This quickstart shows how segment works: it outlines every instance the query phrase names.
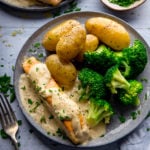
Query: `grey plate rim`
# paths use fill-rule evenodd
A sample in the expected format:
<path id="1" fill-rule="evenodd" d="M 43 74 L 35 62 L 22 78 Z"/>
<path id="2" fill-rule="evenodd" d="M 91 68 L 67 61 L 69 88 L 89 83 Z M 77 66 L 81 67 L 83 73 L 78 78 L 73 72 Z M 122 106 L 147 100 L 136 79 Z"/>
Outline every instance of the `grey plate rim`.
<path id="1" fill-rule="evenodd" d="M 115 20 L 129 28 L 129 29 L 133 31 L 133 33 L 137 35 L 144 43 L 148 50 L 148 57 L 150 57 L 149 47 L 148 45 L 141 35 L 130 25 L 126 22 L 119 18 L 114 16 L 107 13 L 90 11 L 84 11 L 80 12 L 74 12 L 69 14 L 65 14 L 54 19 L 50 21 L 41 27 L 30 36 L 23 46 L 17 58 L 14 75 L 14 83 L 16 96 L 19 103 L 19 105 L 23 113 L 32 126 L 43 135 L 49 139 L 57 143 L 58 144 L 72 148 L 80 148 L 78 149 L 86 148 L 90 148 L 104 146 L 108 144 L 112 143 L 124 137 L 130 133 L 135 129 L 137 128 L 140 123 L 144 120 L 148 113 L 150 109 L 150 105 L 147 105 L 150 103 L 148 100 L 143 103 L 142 106 L 145 109 L 140 113 L 143 115 L 138 116 L 138 117 L 135 121 L 134 119 L 134 124 L 129 128 L 125 130 L 122 131 L 122 134 L 118 133 L 113 137 L 111 137 L 111 140 L 106 140 L 110 138 L 108 137 L 105 138 L 100 140 L 98 139 L 91 141 L 86 145 L 80 145 L 76 146 L 70 142 L 66 141 L 60 140 L 56 137 L 49 137 L 43 130 L 39 125 L 35 124 L 35 123 L 31 117 L 32 116 L 29 116 L 23 107 L 20 100 L 19 101 L 20 97 L 18 91 L 18 83 L 19 73 L 17 69 L 21 67 L 21 63 L 22 61 L 20 57 L 25 54 L 25 51 L 24 50 L 28 44 L 32 44 L 30 43 L 37 35 L 38 37 L 39 33 L 46 29 L 49 25 L 52 25 L 60 21 L 60 20 L 64 20 L 70 18 L 74 18 L 88 16 L 98 16 L 107 17 Z M 146 86 L 146 91 L 150 91 L 150 87 Z M 148 92 L 148 99 L 150 98 L 150 93 Z M 147 66 L 149 66 L 150 64 L 150 62 L 148 62 Z"/>

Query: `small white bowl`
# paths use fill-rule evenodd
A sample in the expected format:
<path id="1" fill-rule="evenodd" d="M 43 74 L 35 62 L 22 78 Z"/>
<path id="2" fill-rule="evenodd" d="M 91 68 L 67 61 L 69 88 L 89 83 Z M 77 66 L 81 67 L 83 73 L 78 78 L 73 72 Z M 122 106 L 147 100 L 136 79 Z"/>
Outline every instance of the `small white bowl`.
<path id="1" fill-rule="evenodd" d="M 100 0 L 102 3 L 111 9 L 118 11 L 121 11 L 130 10 L 139 6 L 145 2 L 147 0 L 140 0 L 135 2 L 129 6 L 127 7 L 123 7 L 113 3 L 109 2 L 109 0 Z"/>

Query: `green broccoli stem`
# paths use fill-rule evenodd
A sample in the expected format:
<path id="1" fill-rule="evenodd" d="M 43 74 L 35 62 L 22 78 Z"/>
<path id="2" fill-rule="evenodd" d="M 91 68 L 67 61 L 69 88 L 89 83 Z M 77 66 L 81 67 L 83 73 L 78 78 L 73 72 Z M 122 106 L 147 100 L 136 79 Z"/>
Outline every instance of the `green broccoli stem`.
<path id="1" fill-rule="evenodd" d="M 112 86 L 113 87 L 115 87 L 123 89 L 128 90 L 130 86 L 129 82 L 123 77 L 119 70 L 117 70 L 117 71 L 114 75 L 114 80 L 111 82 Z M 112 88 L 111 87 L 111 92 L 114 94 L 118 93 L 117 92 L 117 90 L 113 88 Z"/>
<path id="2" fill-rule="evenodd" d="M 97 125 L 103 118 L 102 113 L 103 115 L 104 110 L 105 109 L 101 107 L 98 111 L 98 108 L 93 108 L 95 107 L 95 105 L 94 107 L 92 103 L 92 108 L 93 106 L 92 110 L 91 108 L 87 117 L 87 121 L 90 126 L 93 127 Z"/>
<path id="3" fill-rule="evenodd" d="M 126 77 L 130 74 L 131 70 L 131 68 L 125 61 L 121 61 L 119 68 L 120 69 L 123 76 Z M 123 68 L 123 69 L 122 70 L 122 68 Z"/>

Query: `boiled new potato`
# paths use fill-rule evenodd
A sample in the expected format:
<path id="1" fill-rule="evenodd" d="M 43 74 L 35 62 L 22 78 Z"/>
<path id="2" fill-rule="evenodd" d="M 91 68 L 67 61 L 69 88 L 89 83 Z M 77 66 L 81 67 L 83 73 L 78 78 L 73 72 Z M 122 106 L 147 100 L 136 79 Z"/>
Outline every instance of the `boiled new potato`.
<path id="1" fill-rule="evenodd" d="M 80 51 L 84 48 L 86 37 L 86 31 L 84 27 L 81 25 L 77 25 L 79 26 L 74 26 L 70 31 L 63 36 L 61 37 L 56 46 L 56 52 L 58 56 L 62 59 L 66 61 L 69 61 L 76 57 Z"/>
<path id="2" fill-rule="evenodd" d="M 87 34 L 86 37 L 85 45 L 83 50 L 80 52 L 79 53 L 77 57 L 77 60 L 81 62 L 82 60 L 83 62 L 83 56 L 84 52 L 89 51 L 95 51 L 98 46 L 99 42 L 99 40 L 96 36 L 91 34 Z"/>
<path id="3" fill-rule="evenodd" d="M 65 88 L 68 89 L 72 87 L 76 79 L 77 75 L 77 71 L 75 67 L 71 62 L 67 62 L 60 60 L 57 54 L 53 54 L 49 56 L 46 59 L 46 64 L 52 76 L 60 86 Z"/>
<path id="4" fill-rule="evenodd" d="M 45 34 L 42 40 L 42 44 L 45 49 L 51 51 L 55 51 L 56 49 L 56 45 L 60 38 L 62 36 L 67 33 L 75 26 L 81 24 L 77 21 L 72 19 L 65 21 L 56 26 L 55 26 L 47 32 Z"/>
<path id="5" fill-rule="evenodd" d="M 85 46 L 84 50 L 87 51 L 95 51 L 98 46 L 99 42 L 98 38 L 94 35 L 90 34 L 87 34 L 86 37 Z"/>
<path id="6" fill-rule="evenodd" d="M 127 30 L 120 24 L 119 23 L 108 18 L 98 17 L 95 17 L 88 19 L 85 24 L 85 26 L 89 34 L 90 33 L 96 35 L 99 39 L 101 41 L 115 50 L 122 50 L 124 48 L 129 46 L 130 42 L 130 36 Z"/>

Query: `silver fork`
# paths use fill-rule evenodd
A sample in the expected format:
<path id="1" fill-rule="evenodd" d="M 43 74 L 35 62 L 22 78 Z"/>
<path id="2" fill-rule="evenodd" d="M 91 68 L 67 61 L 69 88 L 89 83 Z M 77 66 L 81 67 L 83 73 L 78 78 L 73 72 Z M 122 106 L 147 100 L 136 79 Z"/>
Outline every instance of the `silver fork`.
<path id="1" fill-rule="evenodd" d="M 5 96 L 1 93 L 0 94 L 0 114 L 2 127 L 7 135 L 9 135 L 13 141 L 13 142 L 15 146 L 15 150 L 19 150 L 18 145 L 18 143 L 16 139 L 16 134 L 18 130 L 18 125 L 16 117 L 10 105 L 10 104 Z"/>

